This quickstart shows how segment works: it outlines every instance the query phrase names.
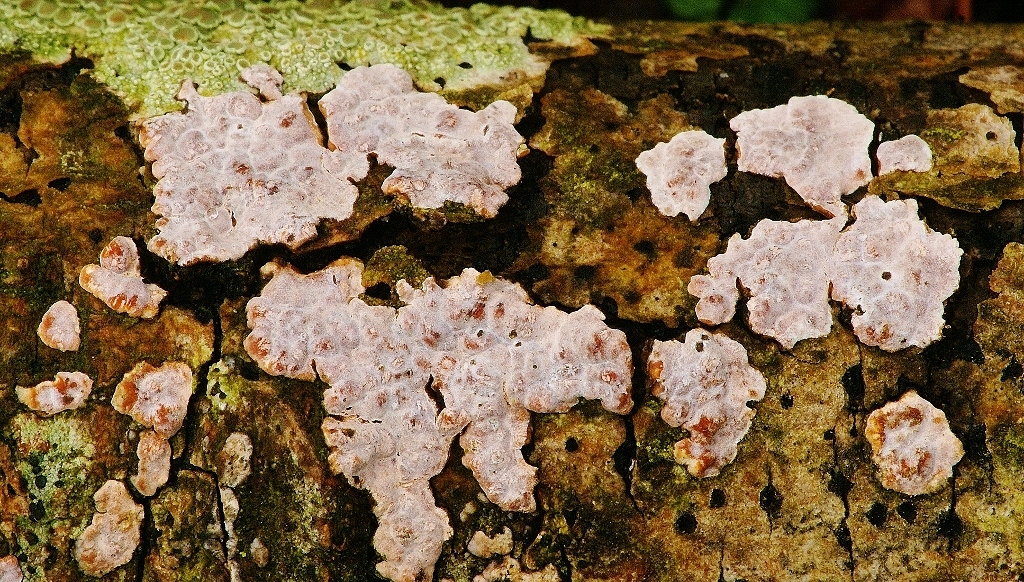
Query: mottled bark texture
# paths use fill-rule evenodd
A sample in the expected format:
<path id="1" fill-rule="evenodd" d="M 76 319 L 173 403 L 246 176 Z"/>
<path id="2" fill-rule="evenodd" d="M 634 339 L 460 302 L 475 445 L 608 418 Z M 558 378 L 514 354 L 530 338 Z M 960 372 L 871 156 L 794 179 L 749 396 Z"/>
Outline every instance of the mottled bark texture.
<path id="1" fill-rule="evenodd" d="M 445 469 L 431 484 L 455 531 L 436 566 L 435 580 L 471 581 L 493 563 L 466 550 L 472 536 L 512 533 L 511 562 L 487 571 L 543 572 L 521 580 L 1008 580 L 1024 575 L 1024 423 L 1024 177 L 1012 153 L 1020 146 L 1023 118 L 1018 109 L 988 121 L 1014 131 L 987 131 L 974 138 L 981 105 L 996 108 L 988 93 L 958 81 L 968 71 L 1024 63 L 1024 28 L 929 24 L 758 26 L 637 23 L 613 27 L 587 54 L 555 61 L 517 126 L 532 150 L 520 161 L 524 177 L 496 218 L 417 221 L 381 193 L 382 167 L 360 183 L 354 219 L 321 227 L 321 239 L 293 252 L 278 246 L 257 248 L 235 262 L 177 267 L 142 250 L 142 275 L 169 292 L 157 318 L 142 320 L 114 313 L 78 286 L 78 273 L 112 237 L 124 235 L 142 244 L 154 234 L 152 185 L 125 106 L 87 75 L 91 63 L 77 58 L 58 68 L 9 55 L 0 64 L 0 555 L 15 555 L 26 580 L 85 580 L 72 551 L 94 511 L 92 495 L 108 479 L 127 481 L 137 470 L 138 425 L 109 406 L 115 386 L 137 363 L 179 361 L 190 366 L 196 382 L 184 426 L 172 439 L 171 479 L 150 498 L 130 490 L 145 509 L 141 543 L 129 563 L 105 575 L 103 580 L 377 580 L 372 500 L 327 469 L 320 384 L 269 377 L 244 353 L 245 302 L 262 288 L 259 267 L 278 256 L 308 272 L 346 254 L 371 263 L 366 300 L 394 304 L 397 272 L 448 278 L 471 266 L 521 283 L 539 304 L 575 308 L 591 302 L 630 338 L 635 366 L 632 414 L 619 417 L 590 402 L 561 415 L 535 414 L 526 460 L 540 469 L 536 514 L 505 512 L 485 500 L 455 445 Z M 826 337 L 801 341 L 790 351 L 748 330 L 744 313 L 717 329 L 744 345 L 768 388 L 735 460 L 714 477 L 695 479 L 673 459 L 673 444 L 687 436 L 663 422 L 643 369 L 651 339 L 679 338 L 698 324 L 686 285 L 734 232 L 746 235 L 759 219 L 791 220 L 816 216 L 782 180 L 738 172 L 730 119 L 744 110 L 777 106 L 795 95 L 825 94 L 847 101 L 876 123 L 876 143 L 919 133 L 936 153 L 932 172 L 887 174 L 843 199 L 849 205 L 868 193 L 915 198 L 930 228 L 956 236 L 963 251 L 960 288 L 947 302 L 943 339 L 927 347 L 889 353 L 857 343 L 848 313 L 833 303 L 834 326 Z M 966 453 L 949 484 L 929 495 L 910 497 L 881 487 L 863 431 L 867 414 L 911 389 L 945 412 Z M 726 139 L 730 176 L 712 186 L 711 206 L 698 222 L 659 215 L 633 161 L 639 153 L 690 128 Z M 20 405 L 14 391 L 74 369 L 90 374 L 96 384 L 85 406 L 45 418 Z M 56 300 L 69 300 L 80 312 L 82 332 L 79 351 L 62 352 L 44 346 L 35 335 L 41 317 Z M 239 432 L 252 441 L 249 475 L 225 480 L 225 445 Z"/>

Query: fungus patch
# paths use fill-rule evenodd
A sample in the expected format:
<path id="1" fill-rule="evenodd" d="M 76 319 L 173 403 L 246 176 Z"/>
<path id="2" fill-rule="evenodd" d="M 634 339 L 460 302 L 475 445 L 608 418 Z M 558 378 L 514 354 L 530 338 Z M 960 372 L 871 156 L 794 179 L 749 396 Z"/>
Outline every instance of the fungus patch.
<path id="1" fill-rule="evenodd" d="M 460 436 L 464 464 L 471 469 L 487 497 L 505 511 L 533 511 L 536 470 L 524 461 L 521 449 L 530 437 L 530 412 L 565 412 L 581 398 L 600 399 L 606 409 L 623 414 L 630 410 L 630 351 L 623 333 L 607 327 L 599 310 L 589 305 L 571 314 L 532 305 L 520 286 L 468 268 L 442 288 L 430 277 L 416 290 L 402 280 L 396 287 L 404 307 L 369 306 L 360 299 L 362 264 L 343 258 L 320 271 L 305 276 L 288 267 L 268 265 L 272 279 L 247 306 L 248 324 L 253 330 L 244 342 L 246 350 L 267 373 L 309 380 L 318 376 L 330 385 L 323 398 L 329 416 L 321 425 L 330 450 L 329 466 L 372 494 L 379 523 L 373 544 L 386 559 L 377 566 L 380 573 L 399 582 L 429 575 L 451 530 L 446 513 L 435 506 L 429 482 L 445 465 L 452 438 Z"/>
<path id="2" fill-rule="evenodd" d="M 724 145 L 725 139 L 715 138 L 703 131 L 687 131 L 675 135 L 670 141 L 657 144 L 653 149 L 642 152 L 636 159 L 637 168 L 647 176 L 647 186 L 651 193 L 652 201 L 661 213 L 667 216 L 676 216 L 682 212 L 692 221 L 696 221 L 708 206 L 711 194 L 710 184 L 723 179 L 727 174 Z"/>
<path id="3" fill-rule="evenodd" d="M 991 100 L 997 107 L 997 111 L 1001 114 L 1005 114 L 1024 111 L 1024 68 L 1012 65 L 1003 65 L 992 67 L 972 67 L 970 71 L 961 75 L 958 80 L 964 85 L 987 92 Z"/>
<path id="4" fill-rule="evenodd" d="M 669 425 L 686 429 L 690 436 L 677 442 L 674 449 L 676 461 L 697 477 L 709 477 L 717 475 L 723 467 L 736 457 L 738 443 L 750 428 L 755 412 L 746 403 L 762 400 L 767 386 L 763 375 L 749 364 L 746 350 L 737 342 L 721 334 L 715 334 L 698 328 L 687 332 L 684 344 L 674 340 L 666 342 L 655 341 L 648 360 L 648 372 L 654 384 L 652 394 L 662 401 L 661 416 Z"/>
<path id="5" fill-rule="evenodd" d="M 439 209 L 448 201 L 461 203 L 485 217 L 493 217 L 508 198 L 504 190 L 520 181 L 521 173 L 516 159 L 525 152 L 524 139 L 513 127 L 517 108 L 506 101 L 497 101 L 474 113 L 449 104 L 438 94 L 417 92 L 408 73 L 393 65 L 382 64 L 369 67 L 358 67 L 346 73 L 337 86 L 320 100 L 319 106 L 326 119 L 332 154 L 348 176 L 358 179 L 364 178 L 370 168 L 367 155 L 374 155 L 378 163 L 393 167 L 394 171 L 382 184 L 383 192 L 398 196 L 416 208 Z"/>
<path id="6" fill-rule="evenodd" d="M 148 497 L 153 495 L 157 489 L 165 484 L 169 477 L 171 462 L 171 447 L 167 439 L 159 435 L 154 430 L 145 430 L 139 436 L 139 441 L 137 447 L 137 456 L 139 461 L 137 474 L 131 477 L 131 482 L 141 494 Z"/>
<path id="7" fill-rule="evenodd" d="M 730 120 L 730 126 L 737 134 L 738 170 L 782 178 L 814 209 L 829 217 L 845 215 L 845 208 L 840 199 L 842 195 L 851 193 L 871 180 L 871 164 L 867 149 L 873 138 L 874 124 L 848 103 L 821 95 L 790 98 L 788 104 L 768 109 L 757 109 L 743 112 Z"/>
<path id="8" fill-rule="evenodd" d="M 964 451 L 961 443 L 950 430 L 945 414 L 920 396 L 913 390 L 902 396 L 898 401 L 887 404 L 869 415 L 866 422 L 865 435 L 872 448 L 872 459 L 878 470 L 879 479 L 884 487 L 909 495 L 921 495 L 941 489 L 952 474 L 952 467 L 962 458 Z"/>
<path id="9" fill-rule="evenodd" d="M 963 252 L 955 239 L 949 235 L 931 231 L 918 216 L 916 200 L 899 200 L 884 202 L 876 196 L 868 196 L 852 207 L 856 221 L 839 236 L 829 268 L 833 298 L 856 310 L 851 319 L 854 331 L 861 342 L 892 352 L 911 346 L 923 347 L 940 338 L 943 325 L 944 302 L 959 286 L 959 263 Z"/>
<path id="10" fill-rule="evenodd" d="M 74 555 L 83 572 L 91 576 L 100 577 L 129 562 L 141 538 L 141 526 L 144 515 L 143 507 L 135 503 L 125 486 L 119 481 L 109 480 L 93 495 L 96 510 L 90 523 L 75 542 Z"/>
<path id="11" fill-rule="evenodd" d="M 90 264 L 82 268 L 79 277 L 81 287 L 98 298 L 115 311 L 137 317 L 149 319 L 157 315 L 161 301 L 166 297 L 166 291 L 154 284 L 146 284 L 141 275 L 138 251 L 133 239 L 119 235 L 111 240 L 101 252 L 98 265 Z"/>
<path id="12" fill-rule="evenodd" d="M 116 411 L 129 415 L 138 423 L 151 428 L 163 438 L 170 438 L 180 429 L 187 411 L 188 402 L 192 392 L 192 372 L 188 365 L 180 362 L 170 362 L 156 368 L 147 362 L 141 362 L 126 374 L 116 387 L 111 402 Z"/>
<path id="13" fill-rule="evenodd" d="M 932 152 L 927 143 L 921 137 L 911 134 L 899 139 L 880 143 L 877 149 L 876 156 L 878 163 L 878 174 L 882 175 L 897 171 L 926 172 L 932 169 Z"/>
<path id="14" fill-rule="evenodd" d="M 832 327 L 832 315 L 828 300 L 828 278 L 827 271 L 836 239 L 845 222 L 844 217 L 826 221 L 810 221 L 784 222 L 763 219 L 753 229 L 748 240 L 736 234 L 730 238 L 726 252 L 711 258 L 707 263 L 708 275 L 694 275 L 686 286 L 690 293 L 700 298 L 696 307 L 696 314 L 701 323 L 716 325 L 732 320 L 739 295 L 737 284 L 742 285 L 750 297 L 747 302 L 748 320 L 751 330 L 776 339 L 785 349 L 791 349 L 799 340 L 825 336 Z"/>
<path id="15" fill-rule="evenodd" d="M 0 558 L 0 582 L 21 582 L 23 577 L 17 556 L 9 555 Z"/>
<path id="16" fill-rule="evenodd" d="M 156 224 L 160 232 L 147 243 L 151 251 L 171 261 L 185 265 L 204 260 L 220 261 L 238 258 L 259 242 L 284 244 L 293 249 L 314 237 L 321 218 L 345 219 L 350 215 L 358 192 L 343 169 L 320 142 L 320 134 L 307 107 L 305 96 L 296 93 L 281 95 L 279 74 L 265 66 L 247 69 L 241 76 L 262 91 L 263 100 L 250 92 L 240 91 L 209 97 L 200 96 L 190 79 L 183 83 L 177 97 L 189 104 L 185 113 L 171 113 L 143 121 L 138 139 L 157 179 L 153 212 L 160 216 Z"/>
<path id="17" fill-rule="evenodd" d="M 971 103 L 958 108 L 928 111 L 926 131 L 921 136 L 928 139 L 936 153 L 935 165 L 951 172 L 977 177 L 997 178 L 1007 173 L 1019 173 L 1021 166 L 1019 151 L 1015 143 L 1016 135 L 1010 120 L 999 116 L 987 105 Z"/>
<path id="18" fill-rule="evenodd" d="M 71 303 L 62 300 L 56 302 L 45 312 L 37 329 L 37 333 L 42 342 L 47 346 L 62 351 L 76 351 L 80 346 L 80 322 L 77 310 Z"/>
<path id="19" fill-rule="evenodd" d="M 31 409 L 40 413 L 44 416 L 51 416 L 63 411 L 78 408 L 83 405 L 91 392 L 93 385 L 92 379 L 83 372 L 57 372 L 55 380 L 42 382 L 33 387 L 25 387 L 17 386 L 15 390 L 19 400 Z"/>

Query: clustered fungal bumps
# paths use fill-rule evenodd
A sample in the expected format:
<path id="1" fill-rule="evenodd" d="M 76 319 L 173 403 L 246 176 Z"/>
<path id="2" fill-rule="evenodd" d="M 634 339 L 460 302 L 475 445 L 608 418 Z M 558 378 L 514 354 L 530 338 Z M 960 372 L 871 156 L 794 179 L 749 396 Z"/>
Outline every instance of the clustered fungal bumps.
<path id="1" fill-rule="evenodd" d="M 251 333 L 244 342 L 247 351 L 267 373 L 311 380 L 318 376 L 330 385 L 323 398 L 329 417 L 322 423 L 332 469 L 345 474 L 354 485 L 368 489 L 374 497 L 379 524 L 373 544 L 387 558 L 377 566 L 382 574 L 397 581 L 429 576 L 450 530 L 446 513 L 435 506 L 428 481 L 444 467 L 452 438 L 459 436 L 464 453 L 463 463 L 472 470 L 488 498 L 506 511 L 533 511 L 536 470 L 523 460 L 521 448 L 529 438 L 529 412 L 565 412 L 581 398 L 599 399 L 606 409 L 623 414 L 630 410 L 630 351 L 623 333 L 606 327 L 600 312 L 589 305 L 571 314 L 531 305 L 522 287 L 469 268 L 442 287 L 429 278 L 417 290 L 401 280 L 397 288 L 404 307 L 369 306 L 360 299 L 362 267 L 356 260 L 343 259 L 320 271 L 305 276 L 288 267 L 271 266 L 272 279 L 246 309 Z M 431 389 L 441 396 L 442 408 L 430 398 Z"/>
<path id="2" fill-rule="evenodd" d="M 281 76 L 267 65 L 257 65 L 243 71 L 242 78 L 259 90 L 264 100 L 245 90 L 206 98 L 198 94 L 191 81 L 185 81 L 178 96 L 189 104 L 186 113 L 172 113 L 144 121 L 139 137 L 156 178 L 154 212 L 161 216 L 156 225 L 161 232 L 148 243 L 149 249 L 168 260 L 185 265 L 200 261 L 237 259 L 258 243 L 284 244 L 293 249 L 316 236 L 318 223 L 324 219 L 342 220 L 350 216 L 358 191 L 353 182 L 365 178 L 370 167 L 369 155 L 395 169 L 382 188 L 419 208 L 438 209 L 448 201 L 464 204 L 483 216 L 492 217 L 507 199 L 504 189 L 520 181 L 520 171 L 516 162 L 525 142 L 512 126 L 517 109 L 501 100 L 476 113 L 459 109 L 436 94 L 415 91 L 410 75 L 393 65 L 361 66 L 347 73 L 319 102 L 326 121 L 327 145 L 321 143 L 321 134 L 302 94 L 281 95 Z"/>
<path id="3" fill-rule="evenodd" d="M 111 240 L 101 252 L 98 265 L 94 264 L 87 265 L 80 270 L 79 281 L 81 287 L 104 302 L 109 307 L 115 311 L 135 317 L 152 318 L 157 315 L 161 301 L 166 297 L 166 292 L 157 285 L 145 283 L 141 274 L 139 257 L 137 247 L 131 238 L 119 236 Z"/>
<path id="4" fill-rule="evenodd" d="M 872 458 L 877 468 L 880 481 L 887 488 L 909 495 L 921 495 L 940 489 L 952 475 L 952 468 L 964 455 L 962 444 L 951 431 L 944 413 L 913 391 L 909 391 L 897 401 L 887 404 L 869 415 L 866 422 L 865 436 L 872 448 Z"/>
<path id="5" fill-rule="evenodd" d="M 746 403 L 761 400 L 767 390 L 764 376 L 749 364 L 746 351 L 741 344 L 721 334 L 715 334 L 699 328 L 688 331 L 684 341 L 654 342 L 648 362 L 648 373 L 654 384 L 652 394 L 664 402 L 660 414 L 667 424 L 685 428 L 690 435 L 675 444 L 675 458 L 695 477 L 717 476 L 723 466 L 735 459 L 738 444 L 750 427 L 755 411 Z"/>

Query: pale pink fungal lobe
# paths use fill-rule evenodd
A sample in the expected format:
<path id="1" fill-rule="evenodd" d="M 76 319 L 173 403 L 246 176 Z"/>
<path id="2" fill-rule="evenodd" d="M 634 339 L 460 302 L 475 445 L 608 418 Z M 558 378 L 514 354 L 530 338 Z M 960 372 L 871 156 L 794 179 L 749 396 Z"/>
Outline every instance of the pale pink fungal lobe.
<path id="1" fill-rule="evenodd" d="M 108 480 L 94 495 L 94 499 L 96 510 L 90 523 L 75 542 L 74 556 L 83 572 L 91 576 L 100 577 L 129 562 L 141 539 L 141 526 L 144 516 L 143 507 L 135 503 L 125 486 L 120 481 Z"/>
<path id="2" fill-rule="evenodd" d="M 37 333 L 40 339 L 46 346 L 62 351 L 77 351 L 80 346 L 80 335 L 81 331 L 79 315 L 75 306 L 68 302 L 62 300 L 54 303 L 44 314 L 37 329 Z"/>
<path id="3" fill-rule="evenodd" d="M 960 259 L 963 253 L 955 239 L 949 235 L 931 231 L 919 217 L 916 200 L 895 200 L 887 203 L 875 196 L 867 196 L 852 208 L 856 221 L 839 236 L 829 270 L 832 283 L 831 296 L 856 311 L 851 318 L 855 333 L 861 342 L 890 352 L 913 346 L 923 347 L 940 338 L 943 326 L 944 301 L 958 288 Z"/>
<path id="4" fill-rule="evenodd" d="M 919 136 L 911 134 L 896 140 L 879 143 L 876 154 L 876 158 L 878 162 L 878 174 L 882 175 L 897 171 L 926 172 L 932 169 L 932 152 L 930 146 Z"/>
<path id="5" fill-rule="evenodd" d="M 725 139 L 715 138 L 703 131 L 686 131 L 676 135 L 669 142 L 657 144 L 653 149 L 642 152 L 636 159 L 637 168 L 647 176 L 647 186 L 651 193 L 652 201 L 661 213 L 667 216 L 676 216 L 682 212 L 692 221 L 696 221 L 708 206 L 711 194 L 710 185 L 726 177 L 727 171 L 724 146 Z"/>
<path id="6" fill-rule="evenodd" d="M 66 410 L 75 409 L 83 405 L 91 392 L 93 385 L 92 379 L 83 372 L 58 372 L 54 380 L 42 382 L 33 387 L 25 387 L 17 386 L 15 390 L 19 400 L 28 407 L 44 416 L 50 416 Z"/>
<path id="7" fill-rule="evenodd" d="M 690 435 L 675 444 L 675 458 L 695 477 L 713 477 L 736 457 L 738 444 L 750 428 L 755 412 L 746 403 L 761 400 L 767 390 L 764 376 L 749 364 L 747 353 L 742 345 L 724 335 L 712 333 L 699 328 L 688 331 L 683 343 L 674 340 L 666 342 L 655 341 L 648 359 L 648 373 L 654 384 L 652 392 L 663 404 L 660 415 L 669 425 L 686 429 Z"/>
<path id="8" fill-rule="evenodd" d="M 866 420 L 865 436 L 872 447 L 872 459 L 876 466 L 878 477 L 884 487 L 909 495 L 921 495 L 941 489 L 952 475 L 952 468 L 963 457 L 964 451 L 961 443 L 951 431 L 945 414 L 915 392 L 910 390 L 897 401 L 889 403 L 871 413 Z"/>
<path id="9" fill-rule="evenodd" d="M 768 109 L 757 109 L 740 113 L 729 122 L 731 127 L 737 134 L 738 170 L 776 177 L 783 177 L 804 201 L 817 211 L 829 217 L 845 215 L 845 209 L 840 197 L 868 183 L 872 176 L 868 147 L 873 140 L 874 124 L 851 105 L 841 100 L 821 95 L 791 98 L 787 104 Z"/>
<path id="10" fill-rule="evenodd" d="M 98 298 L 115 311 L 135 317 L 152 318 L 157 315 L 161 301 L 166 297 L 166 292 L 157 285 L 145 283 L 141 275 L 138 251 L 134 241 L 129 237 L 119 236 L 111 240 L 101 252 L 99 264 L 90 264 L 82 268 L 79 277 L 81 287 Z"/>
<path id="11" fill-rule="evenodd" d="M 141 362 L 126 374 L 116 387 L 111 403 L 118 412 L 129 415 L 138 423 L 154 429 L 155 433 L 164 438 L 170 438 L 180 429 L 186 414 L 189 399 L 192 393 L 192 371 L 186 364 L 179 362 L 170 362 L 156 368 L 147 362 Z"/>
<path id="12" fill-rule="evenodd" d="M 138 469 L 136 474 L 131 477 L 131 482 L 141 494 L 148 497 L 154 495 L 157 490 L 166 483 L 169 477 L 171 462 L 171 447 L 169 441 L 152 430 L 147 430 L 140 433 L 137 447 Z"/>

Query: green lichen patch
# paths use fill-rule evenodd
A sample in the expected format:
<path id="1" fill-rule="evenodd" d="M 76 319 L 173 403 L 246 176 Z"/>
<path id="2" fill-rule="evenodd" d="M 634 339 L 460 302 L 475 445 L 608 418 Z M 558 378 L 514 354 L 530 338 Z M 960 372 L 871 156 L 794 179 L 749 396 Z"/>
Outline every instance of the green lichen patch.
<path id="1" fill-rule="evenodd" d="M 90 521 L 94 512 L 93 495 L 107 479 L 124 479 L 134 467 L 133 458 L 124 452 L 123 436 L 129 427 L 130 418 L 116 413 L 111 407 L 98 403 L 43 419 L 31 411 L 19 414 L 4 428 L 0 438 L 18 444 L 13 451 L 13 464 L 25 486 L 25 494 L 29 502 L 27 514 L 16 518 L 11 544 L 24 557 L 21 562 L 28 581 L 61 580 L 77 580 L 83 577 L 72 555 L 74 541 Z M 119 579 L 133 567 L 128 565 L 111 578 Z"/>
<path id="2" fill-rule="evenodd" d="M 589 303 L 599 304 L 606 297 L 616 302 L 619 317 L 643 322 L 662 321 L 675 327 L 696 303 L 685 291 L 686 281 L 718 251 L 718 235 L 712 221 L 697 223 L 661 215 L 653 206 L 634 161 L 639 152 L 671 138 L 677 132 L 690 128 L 684 115 L 677 113 L 666 96 L 639 103 L 634 113 L 614 98 L 595 90 L 587 90 L 580 96 L 558 89 L 541 100 L 546 124 L 531 140 L 531 146 L 555 157 L 553 170 L 540 183 L 550 210 L 531 233 L 539 248 L 536 254 L 522 256 L 518 265 L 524 268 L 535 261 L 546 268 L 546 276 L 532 286 L 543 301 L 577 307 Z"/>
<path id="3" fill-rule="evenodd" d="M 182 470 L 177 473 L 173 484 L 163 489 L 151 503 L 152 523 L 156 531 L 155 543 L 146 557 L 142 580 L 149 582 L 188 582 L 199 581 L 222 582 L 230 579 L 227 565 L 222 517 L 220 512 L 217 485 L 212 475 L 192 470 Z"/>
<path id="4" fill-rule="evenodd" d="M 34 0 L 0 5 L 0 53 L 26 52 L 42 62 L 60 63 L 72 53 L 95 61 L 94 76 L 119 94 L 142 118 L 181 108 L 172 98 L 183 79 L 191 77 L 207 95 L 244 88 L 236 77 L 247 65 L 262 62 L 271 64 L 284 74 L 287 91 L 325 92 L 335 84 L 347 67 L 391 62 L 411 72 L 418 85 L 426 89 L 463 91 L 481 84 L 511 88 L 543 75 L 547 62 L 530 53 L 522 39 L 527 36 L 571 47 L 585 42 L 585 35 L 599 35 L 608 29 L 558 11 L 476 5 L 467 9 L 446 9 L 427 1 L 375 2 L 347 2 L 343 0 L 263 2 L 240 0 L 194 4 L 153 1 L 142 3 L 117 2 L 100 4 L 58 0 Z"/>
<path id="5" fill-rule="evenodd" d="M 386 246 L 376 251 L 365 264 L 363 273 L 362 284 L 368 291 L 360 297 L 369 304 L 386 304 L 397 308 L 403 304 L 396 295 L 396 285 L 400 280 L 404 280 L 414 288 L 419 288 L 424 280 L 430 275 L 419 261 L 410 255 L 405 247 L 399 246 Z M 387 287 L 389 291 L 388 298 L 374 296 L 375 291 L 379 296 L 381 290 L 380 285 Z"/>

